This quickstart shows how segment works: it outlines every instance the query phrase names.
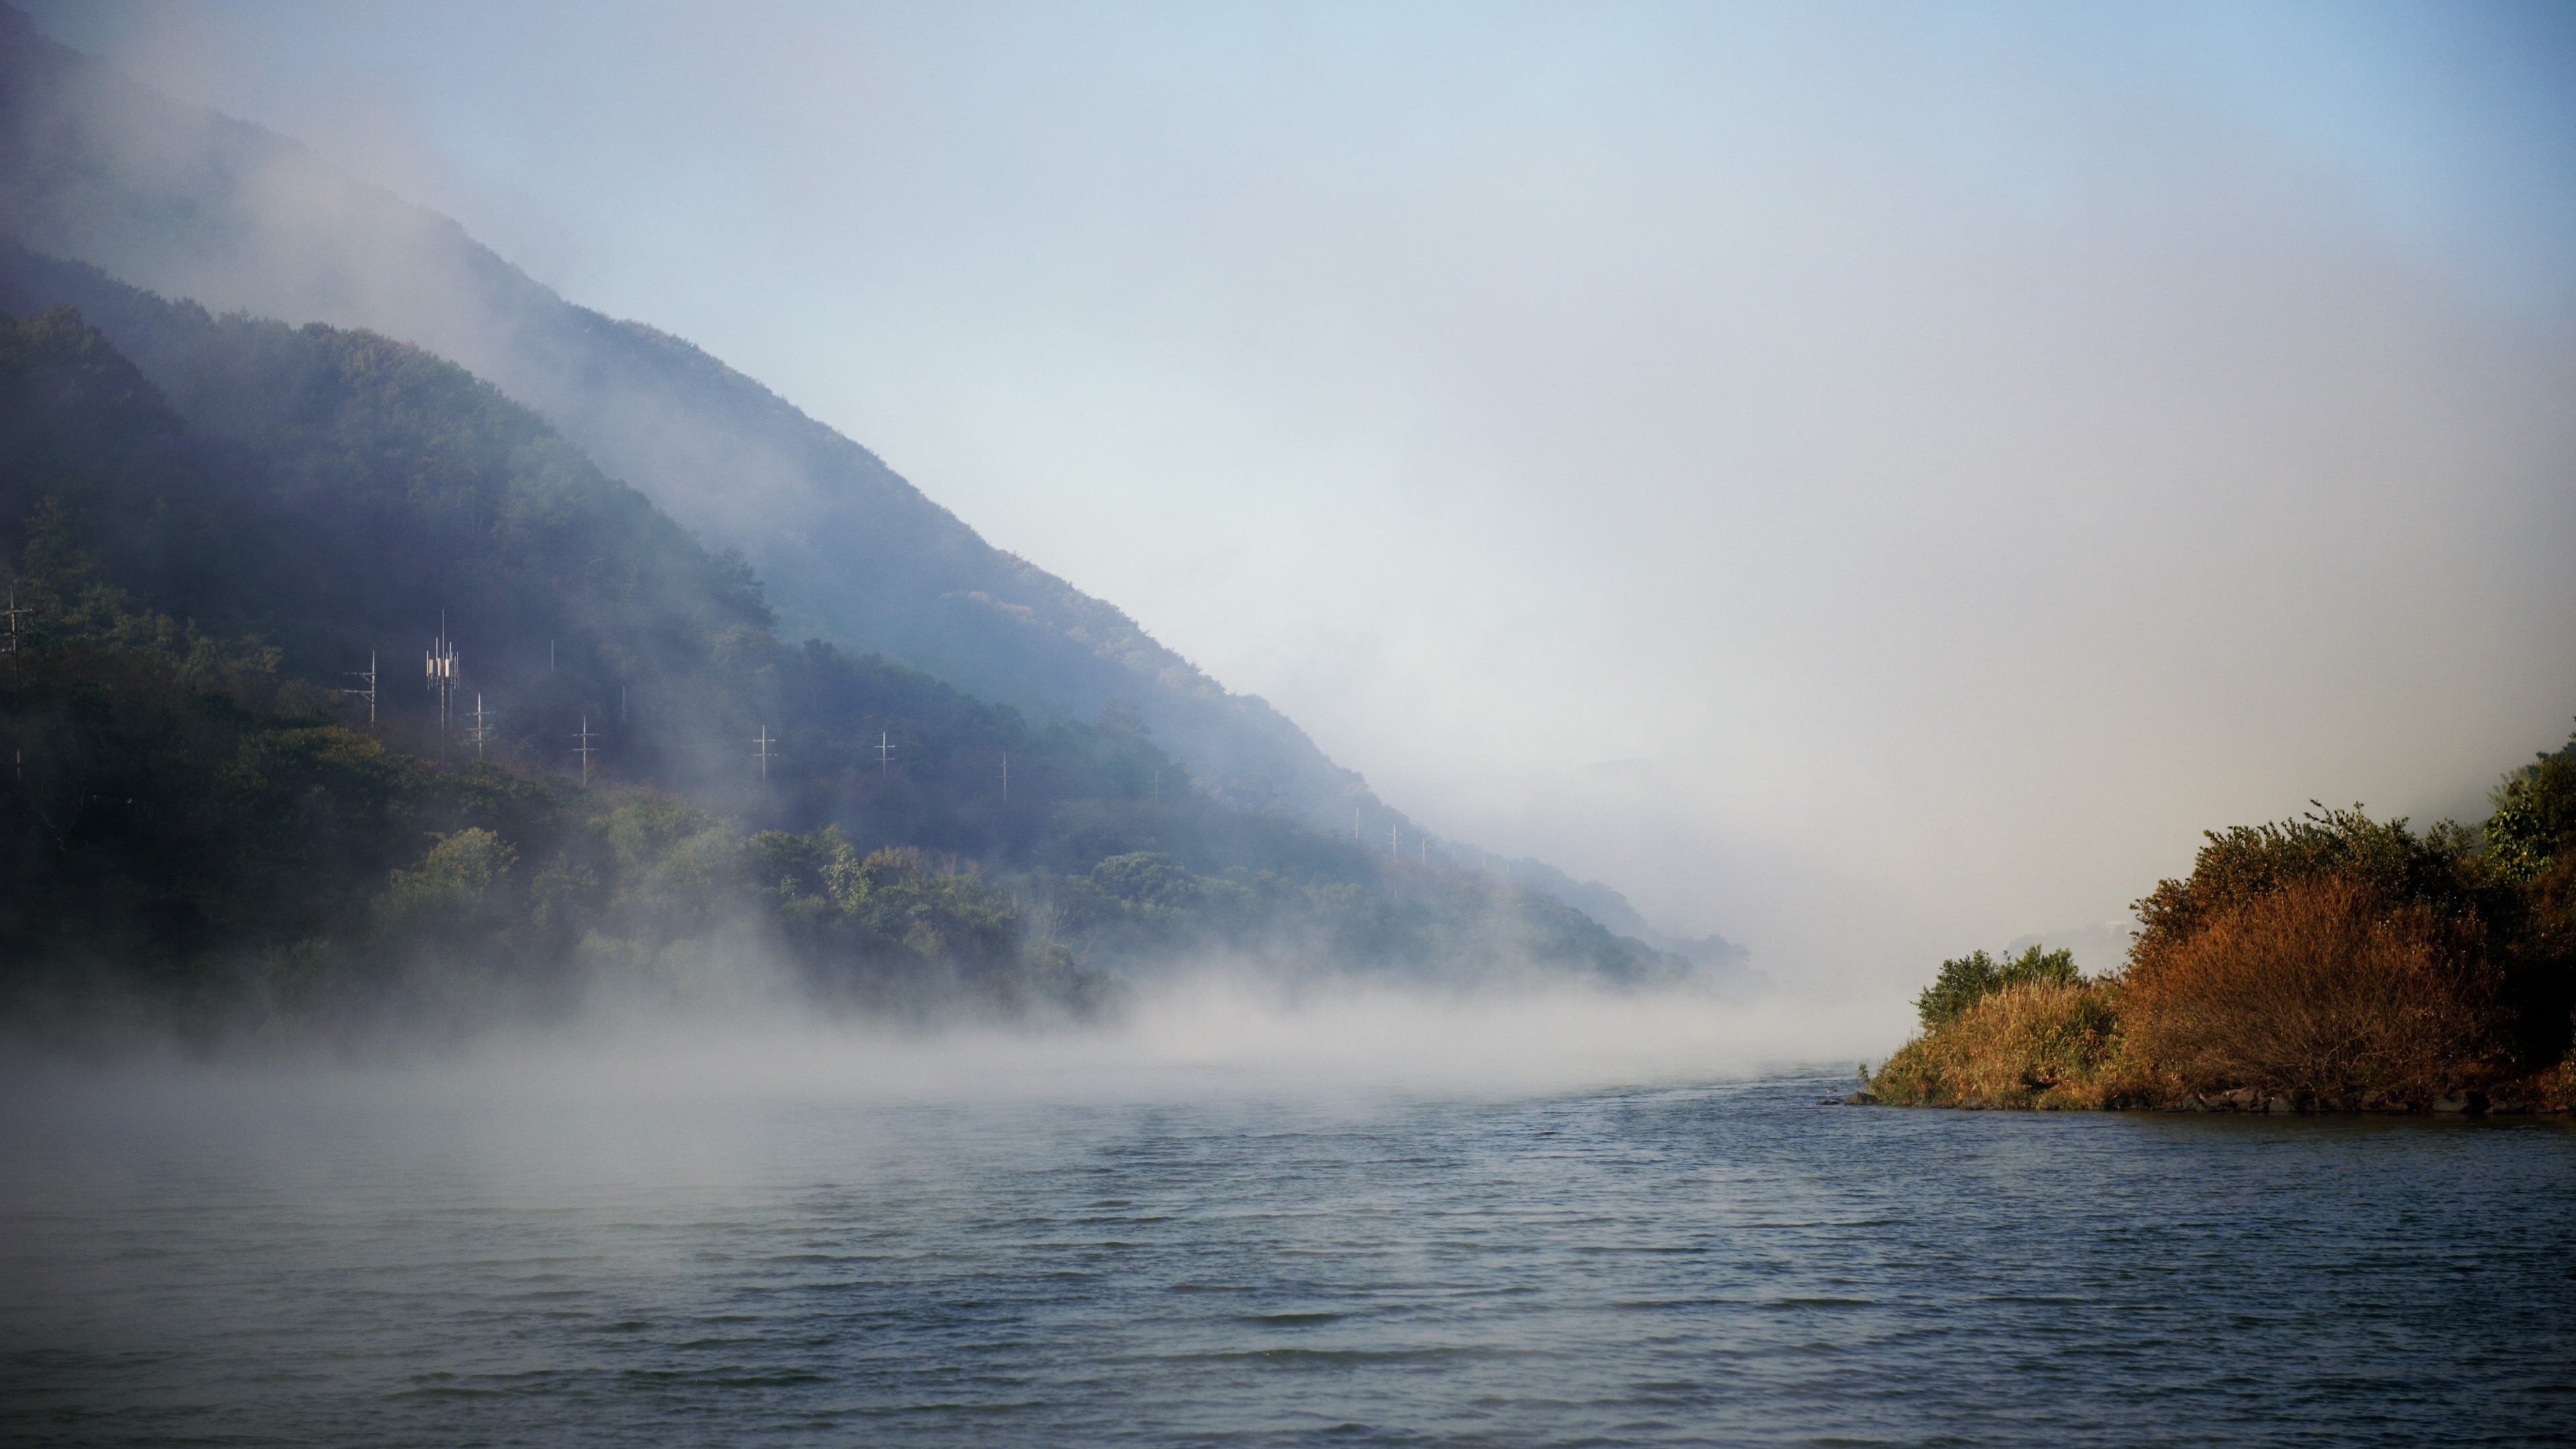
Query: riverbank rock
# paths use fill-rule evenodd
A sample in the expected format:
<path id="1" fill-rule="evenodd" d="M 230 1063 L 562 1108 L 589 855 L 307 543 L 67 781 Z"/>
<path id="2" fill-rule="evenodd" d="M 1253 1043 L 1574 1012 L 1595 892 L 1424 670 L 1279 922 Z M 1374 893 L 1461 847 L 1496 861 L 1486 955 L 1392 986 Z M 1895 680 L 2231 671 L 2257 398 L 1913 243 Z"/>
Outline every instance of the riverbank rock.
<path id="1" fill-rule="evenodd" d="M 2483 1094 L 2474 1090 L 2436 1097 L 2429 1105 L 2432 1112 L 2439 1113 L 2477 1115 L 2486 1112 L 2487 1103 Z"/>
<path id="2" fill-rule="evenodd" d="M 1874 1094 L 1865 1090 L 1856 1090 L 1840 1100 L 1842 1104 L 1859 1106 L 1880 1105 L 1880 1098 Z"/>

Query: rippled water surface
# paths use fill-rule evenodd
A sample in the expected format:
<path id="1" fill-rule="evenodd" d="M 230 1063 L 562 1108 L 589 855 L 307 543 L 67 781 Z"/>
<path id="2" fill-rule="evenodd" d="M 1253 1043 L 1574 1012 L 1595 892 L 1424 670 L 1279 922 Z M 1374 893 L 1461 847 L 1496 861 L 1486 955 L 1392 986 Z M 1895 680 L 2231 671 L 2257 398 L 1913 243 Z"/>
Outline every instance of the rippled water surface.
<path id="1" fill-rule="evenodd" d="M 1492 1101 L 1225 1097 L 1075 1104 L 734 1102 L 695 1109 L 462 1105 L 382 1093 L 282 1106 L 24 1088 L 10 1107 L 0 1215 L 1 1434 L 14 1443 L 1642 1444 L 1703 1443 L 2111 1444 L 2567 1442 L 2576 1419 L 2576 1136 L 2564 1121 L 2357 1121 L 1971 1114 L 1821 1107 L 1816 1082 L 1773 1082 Z"/>

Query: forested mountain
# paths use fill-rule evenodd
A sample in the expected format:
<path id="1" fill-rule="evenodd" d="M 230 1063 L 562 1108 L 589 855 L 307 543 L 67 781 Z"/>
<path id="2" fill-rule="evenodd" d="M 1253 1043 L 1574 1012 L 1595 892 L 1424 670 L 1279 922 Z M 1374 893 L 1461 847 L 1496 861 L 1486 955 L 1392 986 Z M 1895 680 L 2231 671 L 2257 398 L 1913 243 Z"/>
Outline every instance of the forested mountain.
<path id="1" fill-rule="evenodd" d="M 683 340 L 570 304 L 473 240 L 454 222 L 344 175 L 295 141 L 167 98 L 39 34 L 23 13 L 0 6 L 0 230 L 47 254 L 90 261 L 121 280 L 222 310 L 371 329 L 455 360 L 538 412 L 561 434 L 701 537 L 738 553 L 759 572 L 787 633 L 895 658 L 1036 719 L 1091 719 L 1118 700 L 1212 792 L 1243 805 L 1282 807 L 1310 824 L 1382 841 L 1391 825 L 1412 842 L 1425 834 L 1259 698 L 1230 694 L 1111 605 L 986 542 L 868 452 Z M 1649 928 L 1617 892 L 1533 860 L 1508 860 L 1460 842 L 1434 842 L 1434 851 L 1506 877 L 1641 935 Z M 128 335 L 114 299 L 73 286 L 41 302 L 71 302 L 152 370 L 147 339 Z M 1714 961 L 1741 961 L 1741 950 L 1715 938 L 1681 945 Z"/>
<path id="2" fill-rule="evenodd" d="M 1633 981 L 1689 968 L 1554 901 L 1478 872 L 1392 861 L 1270 809 L 1251 809 L 1202 791 L 1129 712 L 1037 723 L 887 658 L 778 640 L 756 575 L 738 559 L 714 554 L 517 403 L 450 362 L 372 333 L 227 316 L 127 289 L 86 268 L 0 247 L 0 303 L 77 290 L 111 312 L 134 357 L 66 305 L 0 324 L 0 571 L 16 610 L 0 705 L 12 767 L 0 823 L 0 1006 L 84 1000 L 110 985 L 196 1014 L 339 1018 L 435 1006 L 472 1015 L 565 998 L 604 971 L 646 972 L 723 943 L 792 963 L 818 991 L 880 1004 L 1086 1007 L 1159 965 L 1217 957 L 1270 967 L 1471 975 L 1536 968 Z M 443 720 L 420 659 L 441 617 L 462 658 L 455 712 Z M 371 656 L 380 664 L 373 704 L 349 692 Z"/>
<path id="3" fill-rule="evenodd" d="M 902 658 L 966 689 L 1042 717 L 1092 718 L 1114 697 L 1131 701 L 1157 736 L 1237 798 L 1282 800 L 1318 822 L 1348 822 L 1355 796 L 1383 830 L 1384 814 L 1356 776 L 1329 763 L 1294 725 L 1259 700 L 1230 695 L 1111 606 L 986 542 L 870 454 L 683 340 L 569 304 L 469 238 L 455 223 L 342 175 L 293 140 L 170 101 L 39 35 L 21 13 L 0 17 L 0 228 L 45 253 L 90 261 L 135 284 L 221 309 L 363 327 L 425 346 L 497 384 L 701 536 L 739 550 L 769 580 L 774 604 L 795 631 Z"/>

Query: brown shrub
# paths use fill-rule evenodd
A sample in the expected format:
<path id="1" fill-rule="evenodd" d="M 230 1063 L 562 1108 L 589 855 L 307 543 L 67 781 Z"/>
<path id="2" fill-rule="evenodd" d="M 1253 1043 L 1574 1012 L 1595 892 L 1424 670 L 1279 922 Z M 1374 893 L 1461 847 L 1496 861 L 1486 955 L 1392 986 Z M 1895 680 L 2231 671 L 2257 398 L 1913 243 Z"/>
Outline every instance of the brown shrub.
<path id="1" fill-rule="evenodd" d="M 2118 1033 L 2118 987 L 2111 983 L 2079 979 L 2071 982 L 2034 980 L 2008 985 L 1978 998 L 1901 1048 L 1871 1080 L 1871 1090 L 1897 1105 L 1975 1105 L 2048 1108 L 2096 1108 L 2119 1105 L 2137 1093 L 2125 1070 Z"/>
<path id="2" fill-rule="evenodd" d="M 2330 875 L 2285 886 L 2207 915 L 2190 934 L 2169 936 L 2134 953 L 2124 992 L 2125 1037 L 2138 1062 L 2197 1091 L 2249 1086 L 2270 1093 L 2310 1092 L 2321 1098 L 2354 1098 L 2373 1090 L 2407 1101 L 2429 1098 L 2480 1077 L 2495 1029 L 2495 981 L 2478 948 L 2474 926 L 2443 918 L 2417 904 L 2392 904 L 2385 893 Z"/>

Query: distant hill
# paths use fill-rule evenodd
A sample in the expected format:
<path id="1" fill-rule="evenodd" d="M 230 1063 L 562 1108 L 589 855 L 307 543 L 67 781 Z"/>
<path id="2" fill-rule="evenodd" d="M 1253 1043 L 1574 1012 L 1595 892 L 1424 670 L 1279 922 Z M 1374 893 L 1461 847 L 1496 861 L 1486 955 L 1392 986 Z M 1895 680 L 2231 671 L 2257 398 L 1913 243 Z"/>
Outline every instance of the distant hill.
<path id="1" fill-rule="evenodd" d="M 1237 795 L 1270 795 L 1320 823 L 1347 822 L 1354 797 L 1373 807 L 1357 775 L 1332 765 L 1292 723 L 1259 700 L 1229 694 L 1115 608 L 985 541 L 870 454 L 683 340 L 572 305 L 468 237 L 454 222 L 342 175 L 296 142 L 210 112 L 179 105 L 38 34 L 23 14 L 0 17 L 0 228 L 41 252 L 93 262 L 124 281 L 221 310 L 362 327 L 416 343 L 494 382 L 702 537 L 737 549 L 767 580 L 786 630 L 903 658 L 969 691 L 1037 715 L 1093 718 L 1115 698 L 1130 701 L 1157 737 Z"/>
<path id="2" fill-rule="evenodd" d="M 1530 971 L 1628 983 L 1697 977 L 1692 963 L 1619 936 L 1560 901 L 1445 864 L 1398 860 L 1205 791 L 1127 715 L 1037 722 L 893 660 L 778 640 L 752 570 L 705 547 L 516 402 L 447 360 L 374 333 L 211 314 L 0 244 L 0 311 L 76 289 L 130 338 L 131 356 L 69 305 L 0 319 L 0 575 L 14 611 L 0 668 L 0 880 L 0 1024 L 17 1029 L 127 1001 L 190 1031 L 470 1023 L 565 1008 L 596 984 L 746 957 L 791 967 L 823 1001 L 910 1010 L 1094 1010 L 1152 972 L 1225 961 L 1289 975 L 1350 972 L 1482 981 Z M 456 709 L 443 716 L 415 651 L 439 617 L 463 649 Z M 372 706 L 349 692 L 367 658 L 381 664 Z"/>
<path id="3" fill-rule="evenodd" d="M 472 239 L 455 222 L 345 175 L 290 138 L 169 99 L 40 34 L 22 12 L 0 10 L 0 231 L 45 254 L 91 262 L 115 278 L 215 309 L 368 328 L 450 358 L 536 410 L 559 433 L 712 545 L 735 550 L 763 578 L 782 633 L 885 654 L 1036 719 L 1093 719 L 1120 703 L 1211 792 L 1240 805 L 1276 808 L 1321 829 L 1359 828 L 1364 839 L 1423 833 L 1262 699 L 1230 693 L 1119 610 L 985 540 L 865 450 L 680 338 L 571 304 Z M 1507 877 L 1599 915 L 1635 916 L 1614 890 L 1519 861 Z M 101 298 L 66 294 L 116 340 L 131 342 Z M 1452 859 L 1505 864 L 1471 847 L 1454 847 Z"/>

